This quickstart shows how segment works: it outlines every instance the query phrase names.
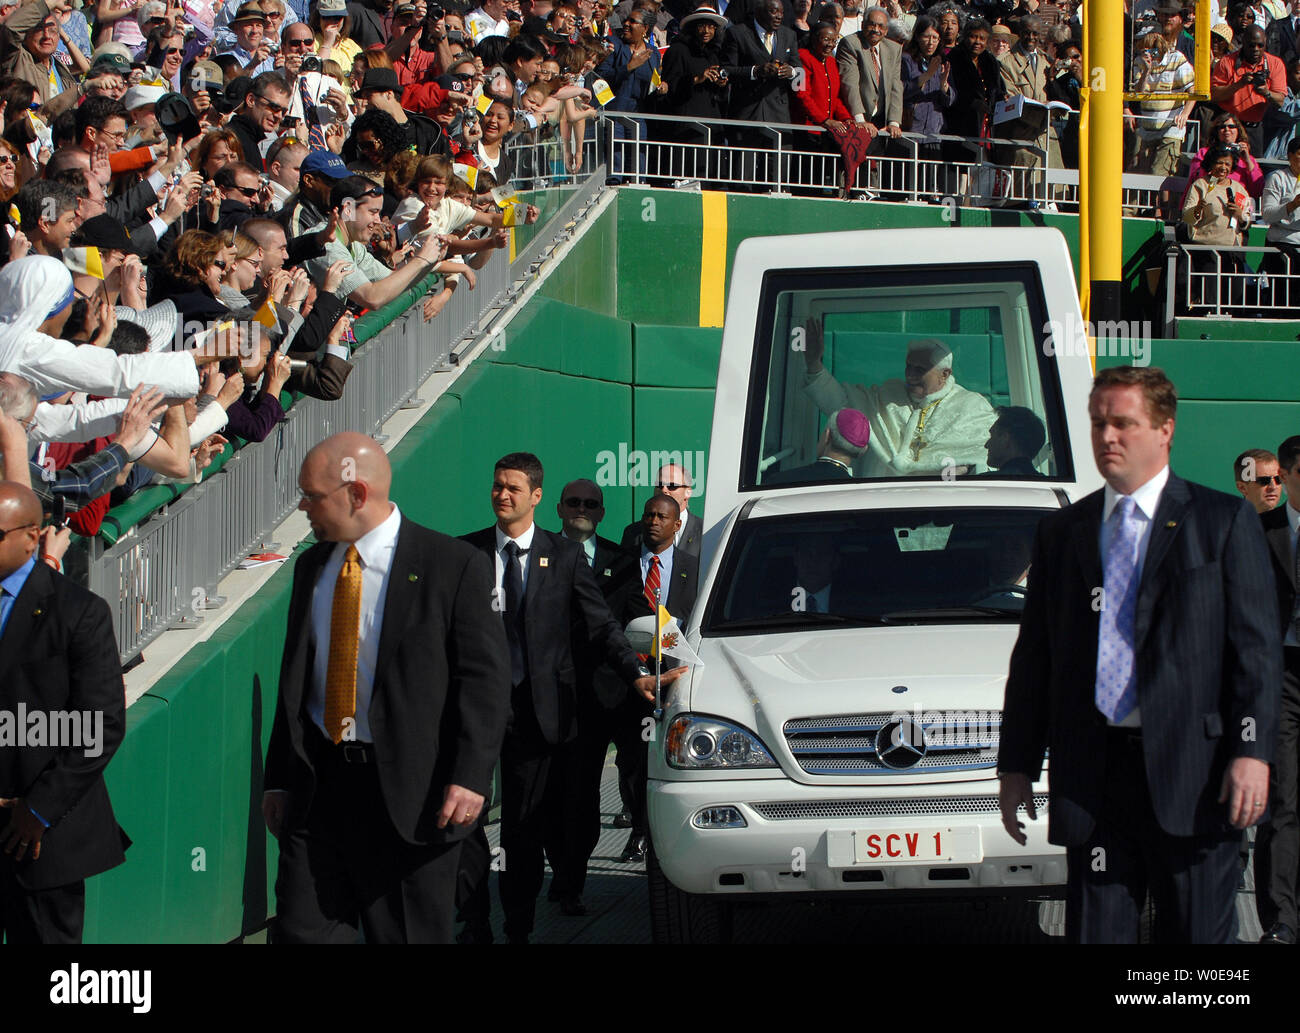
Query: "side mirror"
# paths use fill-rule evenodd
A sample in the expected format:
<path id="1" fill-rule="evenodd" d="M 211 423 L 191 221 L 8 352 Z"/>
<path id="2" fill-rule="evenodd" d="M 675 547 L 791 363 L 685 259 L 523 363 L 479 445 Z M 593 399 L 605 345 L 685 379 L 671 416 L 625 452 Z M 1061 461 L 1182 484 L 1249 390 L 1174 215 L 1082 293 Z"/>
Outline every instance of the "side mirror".
<path id="1" fill-rule="evenodd" d="M 624 630 L 629 643 L 635 652 L 648 655 L 654 653 L 657 628 L 654 614 L 635 618 L 627 624 Z"/>

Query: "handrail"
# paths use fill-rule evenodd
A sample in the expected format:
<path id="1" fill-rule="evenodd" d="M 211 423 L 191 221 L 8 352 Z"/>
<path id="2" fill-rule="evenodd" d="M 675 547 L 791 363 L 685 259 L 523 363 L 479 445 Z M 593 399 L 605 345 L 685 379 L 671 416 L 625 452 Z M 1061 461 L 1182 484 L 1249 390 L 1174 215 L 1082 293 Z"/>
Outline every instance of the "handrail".
<path id="1" fill-rule="evenodd" d="M 475 291 L 456 290 L 438 317 L 426 324 L 418 305 L 434 277 L 426 277 L 388 305 L 357 322 L 359 343 L 351 355 L 354 367 L 341 398 L 331 402 L 296 397 L 265 441 L 228 452 L 197 485 L 158 487 L 151 498 L 135 497 L 108 512 L 104 535 L 86 541 L 88 586 L 110 604 L 121 660 L 129 661 L 167 628 L 197 628 L 204 610 L 220 605 L 217 583 L 251 553 L 272 549 L 271 533 L 298 504 L 297 472 L 308 450 L 328 435 L 347 429 L 374 436 L 398 409 L 419 405 L 418 391 L 432 372 L 453 368 L 466 341 L 482 334 L 535 275 L 538 259 L 558 242 L 551 232 L 567 225 L 604 187 L 604 168 L 600 166 L 561 204 L 547 191 L 530 198 L 544 210 L 531 239 L 510 260 L 505 251 L 495 251 L 478 273 Z"/>

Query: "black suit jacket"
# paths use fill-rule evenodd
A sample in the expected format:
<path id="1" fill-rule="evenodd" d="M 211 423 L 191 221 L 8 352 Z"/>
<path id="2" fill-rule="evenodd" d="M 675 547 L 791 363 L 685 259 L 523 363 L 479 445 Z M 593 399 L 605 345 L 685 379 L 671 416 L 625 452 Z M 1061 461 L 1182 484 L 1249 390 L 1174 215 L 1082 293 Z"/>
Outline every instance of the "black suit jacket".
<path id="1" fill-rule="evenodd" d="M 700 546 L 703 535 L 702 519 L 696 514 L 688 510 L 684 528 L 680 540 L 676 545 L 677 550 L 694 556 L 698 559 L 700 552 Z M 625 527 L 621 540 L 621 548 L 638 556 L 641 542 L 642 523 L 638 519 Z"/>
<path id="2" fill-rule="evenodd" d="M 780 123 L 790 123 L 790 108 L 791 80 L 780 78 L 751 78 L 753 67 L 780 60 L 797 69 L 801 67 L 796 33 L 784 25 L 777 29 L 771 54 L 760 42 L 751 21 L 744 24 L 734 24 L 727 30 L 722 45 L 721 57 L 730 77 L 731 91 L 729 115 L 734 119 Z"/>
<path id="3" fill-rule="evenodd" d="M 575 633 L 593 649 L 629 684 L 637 677 L 639 663 L 604 598 L 580 545 L 536 525 L 529 553 L 523 612 L 528 673 L 534 715 L 545 742 L 555 745 L 568 741 L 575 735 L 578 679 L 573 645 Z M 496 525 L 463 537 L 489 559 L 495 586 Z M 509 649 L 502 649 L 508 666 Z"/>
<path id="4" fill-rule="evenodd" d="M 1280 622 L 1284 639 L 1294 611 L 1297 589 L 1291 543 L 1290 529 L 1286 513 L 1287 502 L 1259 516 L 1270 551 Z"/>
<path id="5" fill-rule="evenodd" d="M 603 648 L 588 639 L 580 615 L 574 613 L 572 628 L 573 651 L 578 674 L 579 708 L 593 701 L 608 709 L 614 708 L 626 699 L 630 690 L 624 678 L 605 662 Z M 594 558 L 591 568 L 603 597 L 616 619 L 622 615 L 623 599 L 640 583 L 635 557 L 620 545 L 597 534 Z M 590 697 L 585 696 L 587 685 L 591 691 Z"/>
<path id="6" fill-rule="evenodd" d="M 10 746 L 0 747 L 0 797 L 21 797 L 30 808 L 50 823 L 42 838 L 40 859 L 32 861 L 29 856 L 14 867 L 17 883 L 29 890 L 41 890 L 77 882 L 121 864 L 129 841 L 116 822 L 102 773 L 123 739 L 125 724 L 125 692 L 109 606 L 101 599 L 38 561 L 13 603 L 0 643 L 0 708 L 16 717 L 20 706 L 29 714 L 73 711 L 104 715 L 97 757 L 78 747 Z M 93 721 L 83 734 L 94 734 Z M 0 865 L 13 864 L 8 858 L 0 858 Z"/>
<path id="7" fill-rule="evenodd" d="M 1254 509 L 1242 499 L 1182 480 L 1171 473 L 1152 522 L 1138 593 L 1135 623 L 1135 652 L 1143 747 L 1151 801 L 1161 829 L 1173 836 L 1205 835 L 1226 830 L 1226 804 L 1217 803 L 1224 768 L 1236 756 L 1271 760 L 1276 734 L 1281 675 L 1279 624 L 1264 536 Z M 1095 602 L 1103 582 L 1099 543 L 1104 495 L 1100 490 L 1064 510 L 1045 517 L 1038 526 L 1020 635 L 1012 655 L 1005 697 L 998 770 L 1039 777 L 1046 748 L 1050 748 L 1049 840 L 1070 847 L 1085 843 L 1102 808 L 1106 722 L 1094 703 L 1099 617 Z"/>
<path id="8" fill-rule="evenodd" d="M 783 471 L 776 471 L 764 476 L 764 485 L 790 485 L 830 480 L 852 480 L 853 474 L 837 462 L 817 460 L 813 463 Z"/>
<path id="9" fill-rule="evenodd" d="M 689 619 L 698 594 L 699 572 L 698 558 L 676 547 L 673 551 L 673 564 L 670 584 L 660 586 L 664 606 L 684 629 Z M 614 611 L 622 617 L 624 625 L 634 618 L 655 613 L 644 593 L 644 584 L 641 577 L 639 545 L 636 551 L 628 555 L 633 575 L 631 583 L 626 585 L 623 597 L 620 601 L 621 610 Z"/>
<path id="10" fill-rule="evenodd" d="M 1288 66 L 1300 53 L 1300 48 L 1297 43 L 1297 36 L 1288 8 L 1287 17 L 1276 19 L 1269 25 L 1266 35 L 1266 47 L 1268 52 L 1278 57 Z"/>
<path id="11" fill-rule="evenodd" d="M 409 843 L 446 843 L 468 835 L 468 826 L 435 827 L 446 785 L 455 784 L 487 796 L 508 714 L 509 666 L 504 628 L 492 607 L 492 573 L 479 554 L 456 540 L 402 518 L 385 599 L 372 698 L 368 712 L 382 794 L 395 830 Z M 305 821 L 315 790 L 315 778 L 303 737 L 318 734 L 305 711 L 314 653 L 311 644 L 311 602 L 319 575 L 337 543 L 321 541 L 299 556 L 294 572 L 276 714 L 266 763 L 265 788 L 289 790 L 289 823 Z"/>

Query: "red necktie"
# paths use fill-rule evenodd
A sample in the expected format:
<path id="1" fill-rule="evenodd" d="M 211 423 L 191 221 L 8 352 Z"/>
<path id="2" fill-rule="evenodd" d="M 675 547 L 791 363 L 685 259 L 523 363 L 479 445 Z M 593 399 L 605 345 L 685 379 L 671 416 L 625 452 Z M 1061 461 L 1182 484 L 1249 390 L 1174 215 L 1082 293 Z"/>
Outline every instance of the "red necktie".
<path id="1" fill-rule="evenodd" d="M 650 562 L 644 586 L 644 594 L 652 613 L 657 615 L 659 602 L 660 581 L 659 562 L 657 556 L 651 555 Z"/>

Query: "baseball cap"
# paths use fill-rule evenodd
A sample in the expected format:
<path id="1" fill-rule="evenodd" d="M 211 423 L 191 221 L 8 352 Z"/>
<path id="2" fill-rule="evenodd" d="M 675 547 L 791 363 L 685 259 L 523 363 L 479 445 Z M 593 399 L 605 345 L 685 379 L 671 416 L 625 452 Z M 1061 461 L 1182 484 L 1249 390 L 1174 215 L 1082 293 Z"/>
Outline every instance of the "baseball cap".
<path id="1" fill-rule="evenodd" d="M 129 76 L 131 69 L 131 62 L 129 58 L 114 52 L 107 52 L 99 55 L 93 60 L 90 69 L 87 74 L 89 78 L 97 73 L 110 72 L 125 76 Z"/>
<path id="2" fill-rule="evenodd" d="M 333 179 L 342 179 L 352 175 L 340 157 L 329 150 L 312 150 L 302 162 L 300 168 L 300 173 L 311 173 L 317 175 L 323 175 Z"/>
<path id="3" fill-rule="evenodd" d="M 322 17 L 346 17 L 347 13 L 346 0 L 319 0 L 317 11 L 318 15 Z"/>
<path id="4" fill-rule="evenodd" d="M 73 245 L 78 247 L 91 246 L 106 250 L 117 250 L 130 253 L 133 249 L 128 232 L 119 220 L 105 213 L 85 220 L 73 235 L 72 240 Z"/>
<path id="5" fill-rule="evenodd" d="M 128 89 L 122 99 L 127 110 L 131 111 L 146 105 L 155 104 L 168 91 L 158 86 L 139 84 Z"/>

